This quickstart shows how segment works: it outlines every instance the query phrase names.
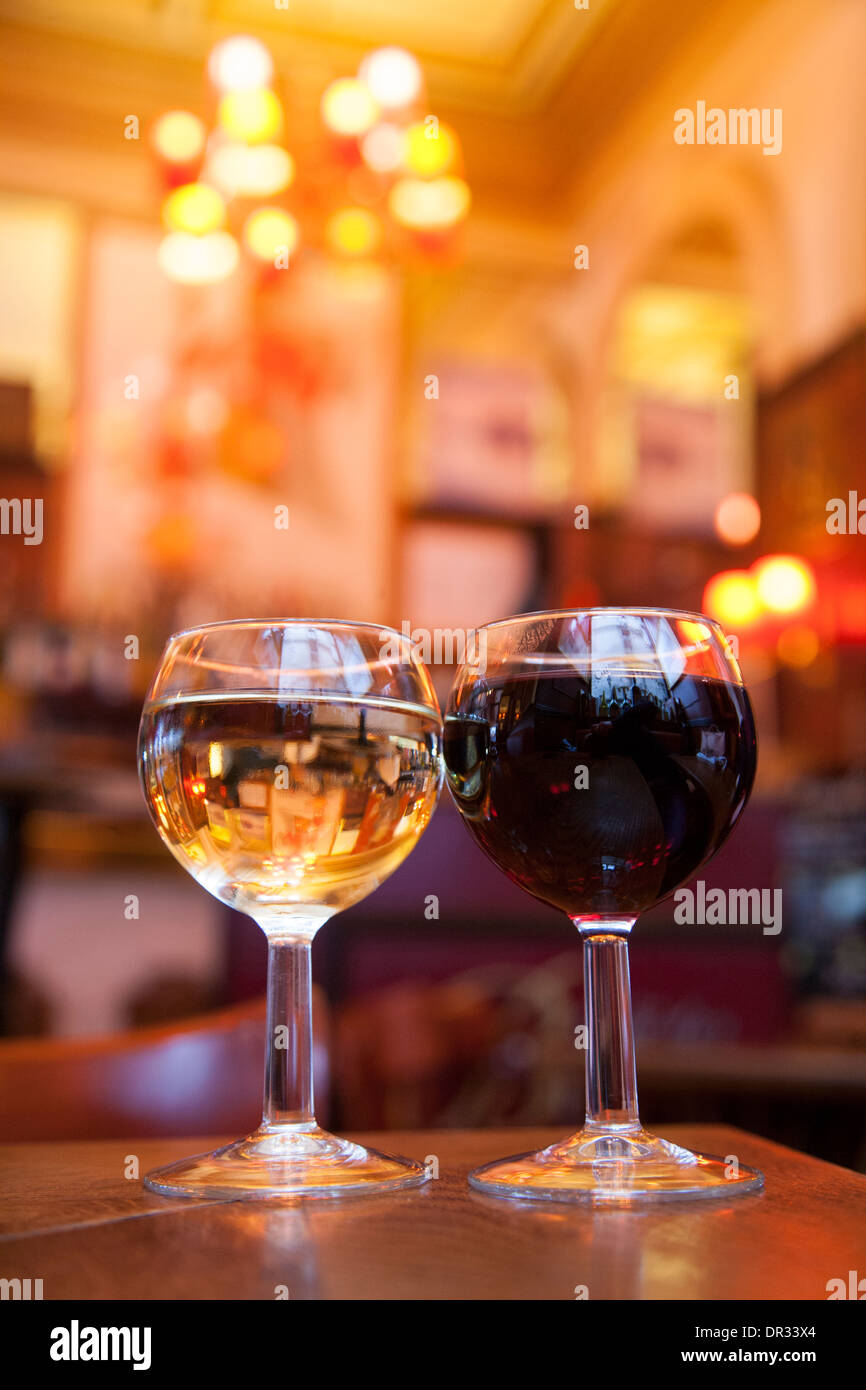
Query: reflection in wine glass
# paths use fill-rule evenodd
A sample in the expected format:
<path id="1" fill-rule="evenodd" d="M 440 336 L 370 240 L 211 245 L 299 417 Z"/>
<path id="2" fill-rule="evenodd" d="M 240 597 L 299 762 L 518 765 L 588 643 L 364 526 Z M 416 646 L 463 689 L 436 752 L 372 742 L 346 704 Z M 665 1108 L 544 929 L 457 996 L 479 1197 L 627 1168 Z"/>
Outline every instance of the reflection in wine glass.
<path id="1" fill-rule="evenodd" d="M 407 1187 L 427 1180 L 423 1164 L 378 1153 L 321 1131 L 313 1110 L 310 981 L 310 946 L 315 933 L 333 914 L 364 898 L 401 864 L 422 835 L 435 806 L 441 782 L 441 719 L 428 673 L 401 634 L 357 623 L 313 623 L 299 620 L 268 623 L 247 621 L 210 625 L 171 637 L 144 706 L 139 737 L 140 776 L 149 807 L 163 841 L 186 870 L 217 898 L 256 919 L 269 943 L 267 1043 L 263 1121 L 257 1132 L 220 1150 L 181 1161 L 147 1176 L 145 1184 L 158 1193 L 220 1197 L 325 1196 Z"/>
<path id="2" fill-rule="evenodd" d="M 740 674 L 719 627 L 701 615 L 651 610 L 602 609 L 525 615 L 486 626 L 486 666 L 468 662 L 458 671 L 447 711 L 444 744 L 449 786 L 469 831 L 497 866 L 530 894 L 565 911 L 583 937 L 587 1040 L 585 1127 L 544 1151 L 491 1163 L 469 1177 L 476 1189 L 499 1195 L 612 1203 L 659 1197 L 726 1197 L 760 1188 L 764 1179 L 750 1168 L 692 1152 L 647 1133 L 639 1120 L 628 964 L 628 938 L 637 917 L 681 885 L 717 850 L 741 814 L 755 777 L 756 745 L 752 713 Z"/>

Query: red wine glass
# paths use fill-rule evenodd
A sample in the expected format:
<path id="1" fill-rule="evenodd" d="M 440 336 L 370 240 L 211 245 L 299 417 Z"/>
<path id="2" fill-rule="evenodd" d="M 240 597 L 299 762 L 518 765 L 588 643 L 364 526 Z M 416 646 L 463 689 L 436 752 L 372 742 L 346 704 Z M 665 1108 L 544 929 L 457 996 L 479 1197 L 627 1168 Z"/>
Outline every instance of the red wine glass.
<path id="1" fill-rule="evenodd" d="M 469 832 L 496 865 L 525 891 L 567 913 L 583 940 L 587 1044 L 585 1121 L 581 1130 L 544 1150 L 490 1163 L 469 1176 L 472 1186 L 486 1193 L 524 1198 L 603 1202 L 680 1197 L 728 1197 L 761 1189 L 764 1177 L 735 1158 L 695 1153 L 646 1131 L 639 1119 L 627 944 L 636 919 L 689 879 L 718 849 L 742 813 L 756 773 L 756 742 L 752 712 L 738 667 L 720 627 L 703 615 L 672 611 L 612 608 L 535 613 L 498 621 L 478 630 L 470 659 L 457 673 L 446 717 L 444 750 L 449 786 Z"/>

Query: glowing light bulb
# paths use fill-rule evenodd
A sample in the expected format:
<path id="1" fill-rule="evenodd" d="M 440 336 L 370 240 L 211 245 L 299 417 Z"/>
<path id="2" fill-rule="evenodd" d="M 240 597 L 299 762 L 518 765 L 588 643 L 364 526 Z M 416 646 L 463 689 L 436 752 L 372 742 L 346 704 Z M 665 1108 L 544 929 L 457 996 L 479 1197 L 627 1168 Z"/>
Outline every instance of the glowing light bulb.
<path id="1" fill-rule="evenodd" d="M 229 142 L 214 149 L 207 162 L 207 174 L 227 196 L 266 197 L 281 191 L 293 181 L 295 165 L 292 157 L 279 146 L 268 144 L 249 146 L 235 142 Z"/>
<path id="2" fill-rule="evenodd" d="M 361 140 L 361 154 L 368 167 L 377 173 L 390 173 L 402 166 L 404 149 L 404 133 L 396 126 L 389 123 L 382 123 L 373 127 Z"/>
<path id="3" fill-rule="evenodd" d="M 756 590 L 761 603 L 773 613 L 790 614 L 801 610 L 809 605 L 814 598 L 816 589 L 814 576 L 810 566 L 798 557 L 787 555 L 772 555 L 757 562 L 752 568 Z"/>
<path id="4" fill-rule="evenodd" d="M 321 110 L 324 122 L 332 131 L 341 136 L 354 137 L 363 135 L 375 124 L 379 116 L 378 104 L 366 84 L 354 77 L 335 80 L 325 91 L 322 98 Z"/>
<path id="5" fill-rule="evenodd" d="M 158 119 L 151 132 L 151 140 L 158 154 L 169 163 L 186 164 L 195 160 L 203 153 L 206 137 L 206 129 L 204 123 L 192 113 L 181 110 L 174 110 L 166 113 Z"/>
<path id="6" fill-rule="evenodd" d="M 275 94 L 266 87 L 230 92 L 223 96 L 218 107 L 218 123 L 225 133 L 234 140 L 256 143 L 271 140 L 280 134 L 283 123 L 283 114 L 281 105 Z"/>
<path id="7" fill-rule="evenodd" d="M 164 224 L 168 230 L 200 235 L 217 230 L 225 220 L 225 204 L 220 192 L 204 183 L 190 183 L 181 186 L 168 195 L 163 203 L 162 216 Z"/>
<path id="8" fill-rule="evenodd" d="M 746 570 L 732 570 L 718 573 L 708 582 L 703 595 L 702 608 L 726 627 L 742 628 L 751 625 L 760 615 L 761 605 L 753 578 Z"/>
<path id="9" fill-rule="evenodd" d="M 273 73 L 273 65 L 270 55 L 264 45 L 254 38 L 247 36 L 236 36 L 219 42 L 211 52 L 208 62 L 209 76 L 216 87 L 224 91 L 238 91 L 268 86 Z"/>
<path id="10" fill-rule="evenodd" d="M 252 213 L 245 223 L 243 234 L 245 243 L 250 251 L 259 259 L 274 263 L 281 254 L 290 257 L 300 241 L 300 229 L 295 218 L 283 210 L 276 208 L 263 208 Z"/>
<path id="11" fill-rule="evenodd" d="M 224 231 L 214 231 L 201 237 L 175 230 L 164 237 L 159 247 L 158 262 L 165 273 L 172 279 L 181 283 L 200 284 L 215 282 L 224 279 L 232 273 L 238 264 L 239 254 L 237 244 L 232 236 Z"/>
<path id="12" fill-rule="evenodd" d="M 400 109 L 413 103 L 420 93 L 422 85 L 422 73 L 417 60 L 405 49 L 389 46 L 374 51 L 364 59 L 359 70 L 359 75 L 381 107 L 388 109 Z"/>
<path id="13" fill-rule="evenodd" d="M 363 208 L 346 208 L 338 211 L 329 218 L 325 228 L 325 237 L 331 248 L 339 253 L 352 256 L 369 255 L 377 249 L 382 240 L 382 229 L 380 221 L 373 213 Z"/>
<path id="14" fill-rule="evenodd" d="M 445 177 L 431 180 L 402 178 L 394 185 L 389 195 L 389 207 L 396 221 L 409 228 L 434 230 L 450 227 L 467 215 L 471 200 L 468 186 L 462 179 Z"/>
<path id="15" fill-rule="evenodd" d="M 715 530 L 721 539 L 731 545 L 743 545 L 754 539 L 760 529 L 761 521 L 761 511 L 758 503 L 750 494 L 742 492 L 728 494 L 717 506 L 714 519 Z"/>
<path id="16" fill-rule="evenodd" d="M 428 178 L 447 173 L 455 163 L 458 155 L 459 145 L 456 133 L 445 122 L 429 119 L 410 125 L 404 135 L 404 154 L 403 159 L 406 169 L 411 173 L 421 177 Z"/>

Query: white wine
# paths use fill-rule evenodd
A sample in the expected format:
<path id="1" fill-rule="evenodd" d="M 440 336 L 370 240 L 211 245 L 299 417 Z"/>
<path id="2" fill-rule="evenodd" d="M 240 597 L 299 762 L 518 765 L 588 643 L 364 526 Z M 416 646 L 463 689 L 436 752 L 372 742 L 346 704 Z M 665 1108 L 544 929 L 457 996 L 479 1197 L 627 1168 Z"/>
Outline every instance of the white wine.
<path id="1" fill-rule="evenodd" d="M 422 706 L 386 699 L 231 692 L 195 694 L 154 701 L 144 709 L 140 738 L 142 779 L 149 807 L 162 838 L 180 863 L 217 898 L 255 917 L 265 928 L 310 913 L 328 916 L 367 896 L 406 858 L 427 825 L 438 797 L 442 767 L 440 722 L 432 711 Z"/>
<path id="2" fill-rule="evenodd" d="M 262 1123 L 252 1134 L 208 1153 L 180 1160 L 147 1175 L 146 1185 L 163 1195 L 217 1198 L 328 1197 L 348 1192 L 377 1192 L 421 1185 L 429 1178 L 425 1164 L 381 1153 L 321 1130 L 314 1112 L 310 945 L 318 928 L 333 914 L 367 896 L 404 861 L 427 826 L 437 801 L 443 771 L 441 719 L 429 674 L 404 635 L 360 622 L 287 620 L 236 620 L 187 630 L 170 637 L 144 707 L 139 734 L 139 764 L 144 792 L 160 835 L 180 865 L 217 898 L 252 917 L 268 937 L 267 1042 Z"/>

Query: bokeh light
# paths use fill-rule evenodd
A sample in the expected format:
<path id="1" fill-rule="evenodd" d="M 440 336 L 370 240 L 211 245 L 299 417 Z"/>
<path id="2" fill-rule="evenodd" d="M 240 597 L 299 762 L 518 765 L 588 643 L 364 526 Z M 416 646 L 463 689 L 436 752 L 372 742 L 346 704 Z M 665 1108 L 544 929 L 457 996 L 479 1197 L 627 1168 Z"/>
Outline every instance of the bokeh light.
<path id="1" fill-rule="evenodd" d="M 741 628 L 750 626 L 760 616 L 761 606 L 754 579 L 751 574 L 743 570 L 731 570 L 718 573 L 709 581 L 704 591 L 702 603 L 703 610 L 716 619 L 726 628 Z"/>
<path id="2" fill-rule="evenodd" d="M 236 142 L 229 142 L 218 147 L 209 158 L 207 168 L 208 176 L 229 196 L 267 197 L 288 187 L 294 176 L 294 161 L 287 151 L 276 145 L 268 144 L 249 146 Z"/>
<path id="3" fill-rule="evenodd" d="M 328 244 L 333 250 L 343 255 L 360 256 L 372 254 L 380 245 L 382 238 L 382 230 L 380 221 L 372 212 L 363 208 L 346 208 L 338 211 L 329 218 L 325 228 L 325 237 Z"/>
<path id="4" fill-rule="evenodd" d="M 361 140 L 361 154 L 368 167 L 377 173 L 390 173 L 402 166 L 404 151 L 404 132 L 398 127 L 386 121 L 375 126 Z"/>
<path id="5" fill-rule="evenodd" d="M 432 180 L 402 178 L 394 185 L 389 195 L 389 208 L 396 221 L 407 227 L 415 229 L 442 229 L 452 226 L 463 218 L 469 210 L 470 194 L 468 186 L 461 178 L 444 177 Z"/>
<path id="6" fill-rule="evenodd" d="M 198 537 L 193 519 L 186 513 L 171 512 L 160 517 L 149 530 L 146 535 L 146 542 L 150 555 L 157 565 L 171 571 L 183 566 L 194 551 Z"/>
<path id="7" fill-rule="evenodd" d="M 411 173 L 424 178 L 431 178 L 448 172 L 456 162 L 459 146 L 455 132 L 445 122 L 439 121 L 434 125 L 421 120 L 410 126 L 404 134 L 404 151 L 403 158 L 406 169 Z"/>
<path id="8" fill-rule="evenodd" d="M 364 59 L 359 70 L 359 75 L 381 107 L 388 109 L 401 109 L 413 103 L 420 94 L 422 86 L 422 75 L 420 67 L 415 58 L 404 49 L 389 46 L 376 50 Z"/>
<path id="9" fill-rule="evenodd" d="M 744 545 L 754 539 L 760 529 L 761 521 L 761 513 L 759 505 L 754 497 L 744 492 L 735 492 L 728 495 L 720 501 L 715 511 L 714 522 L 716 532 L 721 539 L 730 545 Z"/>
<path id="10" fill-rule="evenodd" d="M 226 231 L 215 231 L 199 237 L 182 231 L 173 231 L 164 237 L 159 247 L 158 260 L 161 269 L 172 279 L 181 283 L 196 284 L 213 283 L 226 278 L 235 270 L 239 260 L 239 249 L 233 237 Z"/>
<path id="11" fill-rule="evenodd" d="M 777 643 L 777 655 L 782 663 L 796 669 L 802 669 L 812 664 L 819 655 L 820 643 L 817 633 L 811 627 L 796 625 L 785 629 L 779 636 Z"/>
<path id="12" fill-rule="evenodd" d="M 265 87 L 247 90 L 229 92 L 221 99 L 218 109 L 218 122 L 223 131 L 234 140 L 256 143 L 272 140 L 280 133 L 283 123 L 283 114 L 280 102 L 274 92 Z"/>
<path id="13" fill-rule="evenodd" d="M 321 106 L 323 120 L 332 131 L 340 136 L 355 137 L 363 135 L 375 125 L 380 115 L 378 104 L 366 84 L 355 78 L 343 78 L 332 82 L 323 94 Z"/>
<path id="14" fill-rule="evenodd" d="M 273 71 L 273 64 L 267 48 L 256 39 L 248 36 L 236 36 L 220 42 L 211 52 L 208 62 L 209 76 L 216 87 L 223 91 L 238 91 L 264 87 L 269 84 Z"/>
<path id="15" fill-rule="evenodd" d="M 151 133 L 152 143 L 160 157 L 169 163 L 186 164 L 197 160 L 203 153 L 206 140 L 206 128 L 202 120 L 191 112 L 180 110 L 174 110 L 166 113 L 156 121 Z"/>
<path id="16" fill-rule="evenodd" d="M 279 255 L 291 256 L 300 241 L 300 229 L 295 217 L 280 208 L 261 208 L 252 213 L 245 223 L 243 234 L 245 245 L 259 259 L 274 263 Z"/>
<path id="17" fill-rule="evenodd" d="M 788 555 L 773 555 L 763 558 L 751 568 L 759 600 L 767 610 L 776 614 L 791 614 L 806 608 L 814 599 L 816 588 L 814 576 L 810 566 L 799 557 Z"/>
<path id="18" fill-rule="evenodd" d="M 162 215 L 164 224 L 168 230 L 200 235 L 217 230 L 224 223 L 226 210 L 224 200 L 217 190 L 204 183 L 189 183 L 177 188 L 167 196 L 163 204 Z"/>

